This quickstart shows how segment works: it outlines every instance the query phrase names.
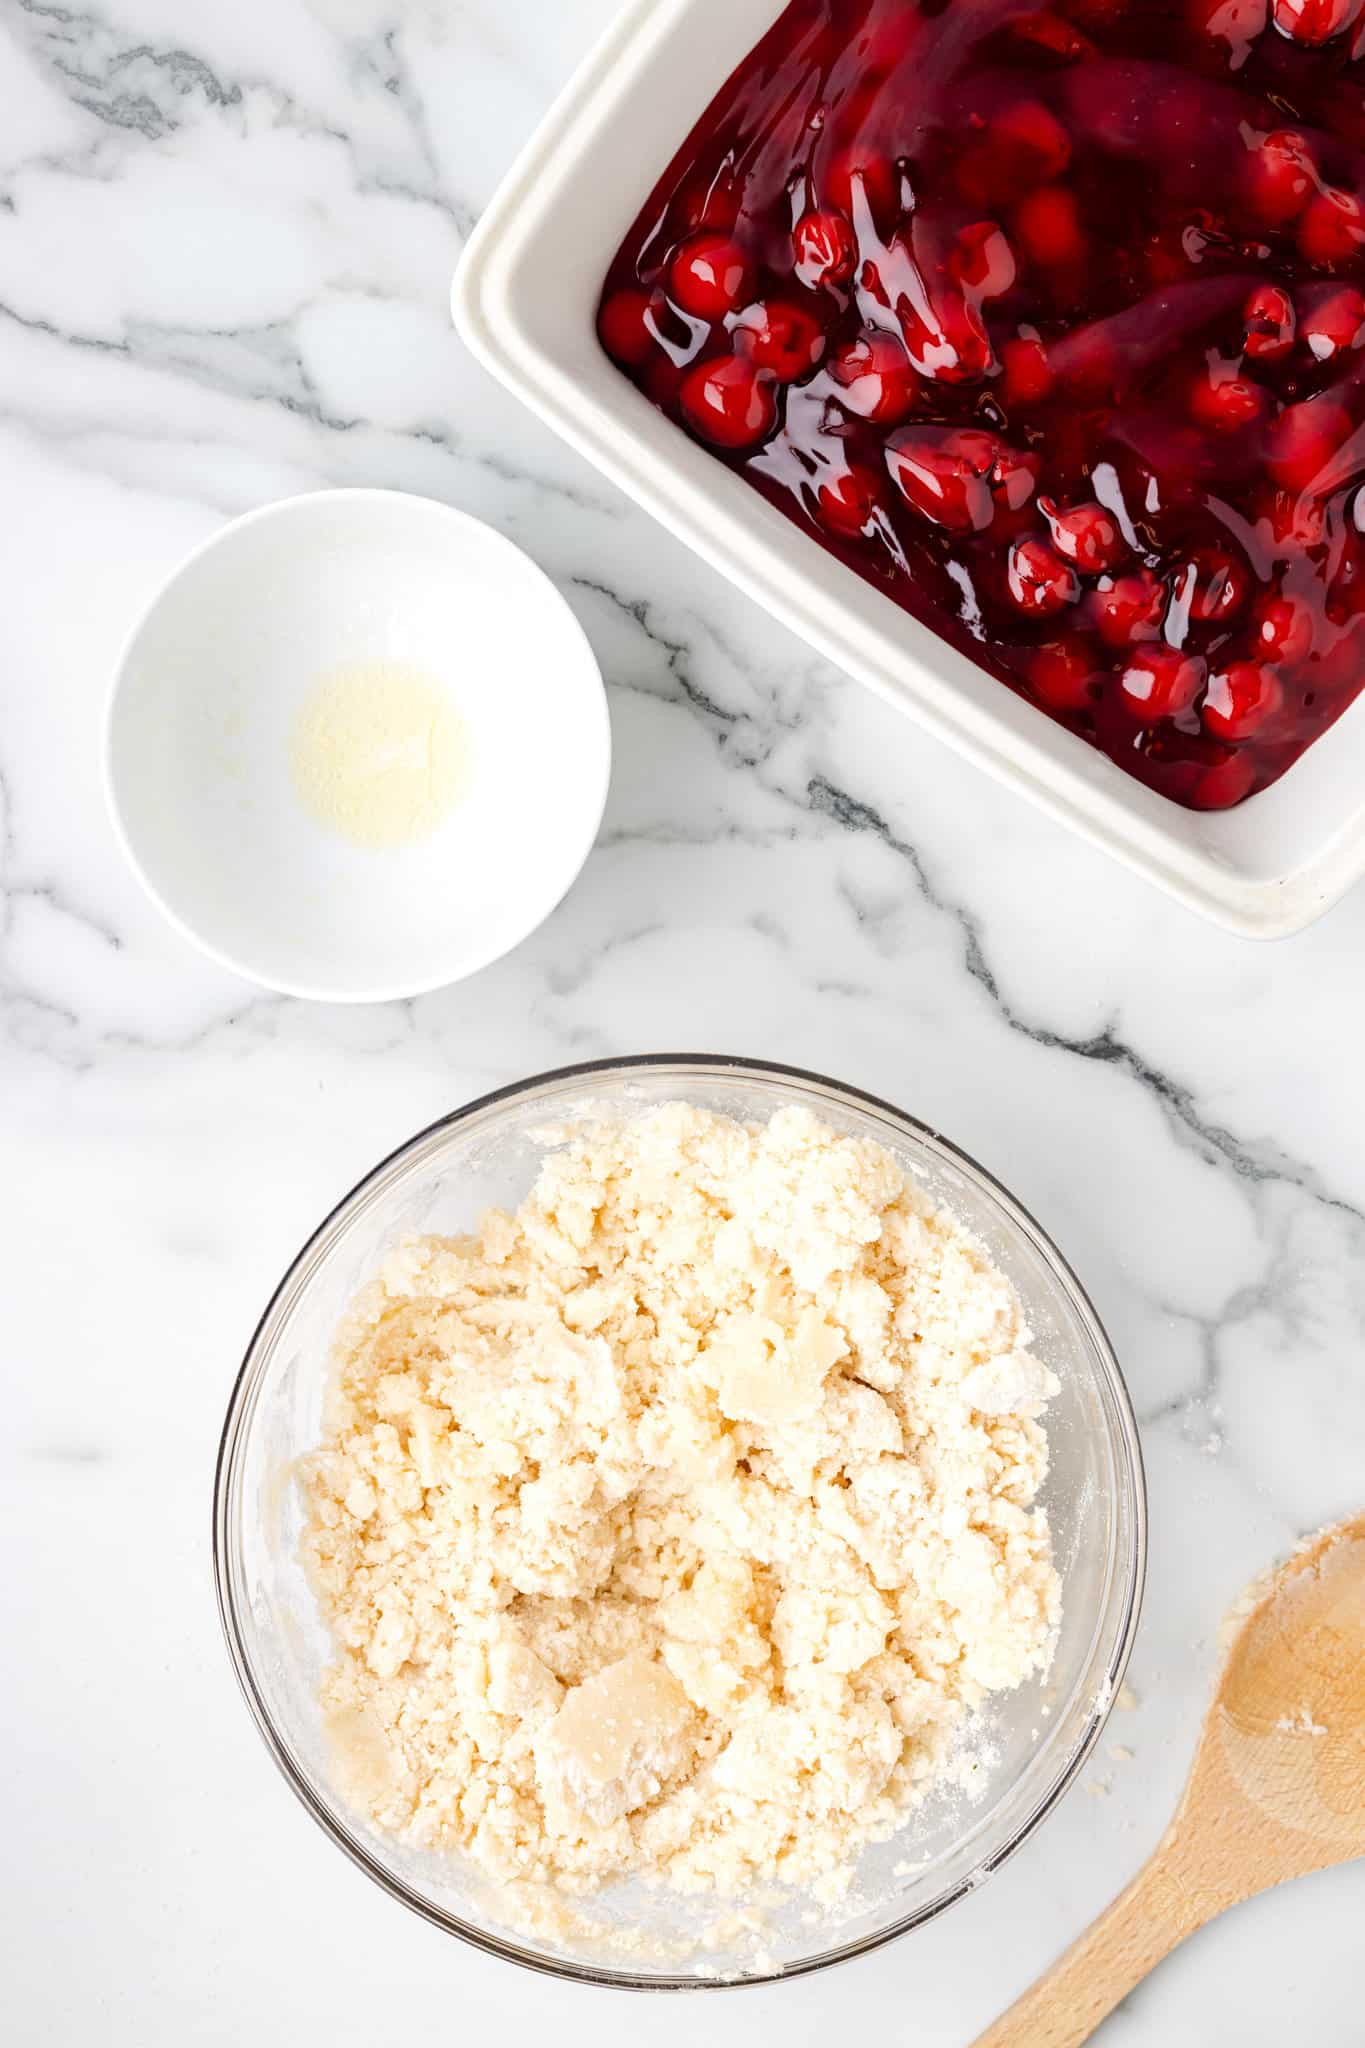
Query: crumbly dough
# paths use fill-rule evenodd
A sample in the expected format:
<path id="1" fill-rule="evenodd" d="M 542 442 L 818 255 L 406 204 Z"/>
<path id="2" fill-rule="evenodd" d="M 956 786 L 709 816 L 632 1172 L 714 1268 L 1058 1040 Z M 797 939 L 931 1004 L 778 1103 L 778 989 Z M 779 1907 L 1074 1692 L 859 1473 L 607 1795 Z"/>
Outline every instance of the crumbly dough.
<path id="1" fill-rule="evenodd" d="M 577 1130 L 548 1157 L 518 1214 L 489 1211 L 472 1238 L 411 1240 L 392 1252 L 339 1331 L 323 1447 L 305 1463 L 307 1565 L 339 1654 L 323 1685 L 323 1706 L 350 1796 L 381 1826 L 428 1846 L 465 1852 L 498 1883 L 582 1893 L 625 1875 L 731 1896 L 766 1880 L 838 1889 L 860 1848 L 891 1833 L 945 1769 L 968 1711 L 1047 1666 L 1060 1604 L 1045 1518 L 1033 1504 L 1047 1465 L 1039 1414 L 1057 1382 L 1029 1353 L 1017 1297 L 974 1240 L 918 1190 L 881 1146 L 840 1136 L 794 1107 L 752 1127 L 676 1104 L 623 1123 Z"/>

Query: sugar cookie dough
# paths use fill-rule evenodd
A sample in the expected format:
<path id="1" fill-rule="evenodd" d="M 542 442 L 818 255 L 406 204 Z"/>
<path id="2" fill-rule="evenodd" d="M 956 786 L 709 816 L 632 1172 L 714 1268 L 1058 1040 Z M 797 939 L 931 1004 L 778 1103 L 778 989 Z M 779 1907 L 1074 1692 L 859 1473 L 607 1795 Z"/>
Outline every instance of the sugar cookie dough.
<path id="1" fill-rule="evenodd" d="M 576 1129 L 546 1160 L 517 1214 L 489 1211 L 471 1238 L 417 1238 L 392 1251 L 339 1330 L 322 1447 L 304 1463 L 306 1563 L 337 1649 L 322 1702 L 345 1787 L 377 1824 L 427 1846 L 466 1852 L 491 1879 L 582 1893 L 625 1875 L 727 1895 L 766 1879 L 838 1890 L 862 1845 L 889 1835 L 944 1771 L 968 1711 L 1048 1664 L 1060 1592 L 1037 1494 L 1047 1462 L 1039 1414 L 1058 1383 L 1030 1353 L 1017 1297 L 983 1252 L 876 1144 L 843 1138 L 794 1107 L 750 1127 L 676 1103 L 625 1123 Z"/>

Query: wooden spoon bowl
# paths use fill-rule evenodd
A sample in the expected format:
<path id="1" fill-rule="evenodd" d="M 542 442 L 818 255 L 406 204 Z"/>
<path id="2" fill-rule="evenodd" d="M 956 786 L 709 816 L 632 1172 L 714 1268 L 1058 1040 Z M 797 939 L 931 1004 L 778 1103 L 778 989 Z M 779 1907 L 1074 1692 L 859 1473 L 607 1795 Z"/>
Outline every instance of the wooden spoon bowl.
<path id="1" fill-rule="evenodd" d="M 1135 1985 L 1176 1945 L 1229 1907 L 1296 1876 L 1365 1856 L 1365 1520 L 1365 1514 L 1315 1537 L 1284 1565 L 1249 1589 L 1231 1618 L 1232 1634 L 1181 1803 L 1159 1847 L 1134 1881 L 1066 1954 L 978 2042 L 975 2048 L 1077 2048 Z"/>

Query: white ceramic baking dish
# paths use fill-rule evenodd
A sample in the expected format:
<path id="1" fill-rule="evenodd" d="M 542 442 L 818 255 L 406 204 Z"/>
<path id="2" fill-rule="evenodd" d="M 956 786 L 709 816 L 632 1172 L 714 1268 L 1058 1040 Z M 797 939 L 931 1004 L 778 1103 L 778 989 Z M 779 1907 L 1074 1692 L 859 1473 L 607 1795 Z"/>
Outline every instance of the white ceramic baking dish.
<path id="1" fill-rule="evenodd" d="M 1197 815 L 1156 795 L 950 648 L 838 561 L 648 403 L 602 353 L 593 329 L 597 298 L 610 261 L 652 185 L 729 73 L 781 13 L 785 0 L 632 0 L 562 94 L 500 188 L 468 246 L 452 291 L 455 321 L 467 345 L 493 374 L 644 508 L 828 658 L 914 716 L 932 733 L 1196 910 L 1244 936 L 1281 937 L 1307 926 L 1365 873 L 1365 695 L 1278 783 L 1228 814 Z"/>

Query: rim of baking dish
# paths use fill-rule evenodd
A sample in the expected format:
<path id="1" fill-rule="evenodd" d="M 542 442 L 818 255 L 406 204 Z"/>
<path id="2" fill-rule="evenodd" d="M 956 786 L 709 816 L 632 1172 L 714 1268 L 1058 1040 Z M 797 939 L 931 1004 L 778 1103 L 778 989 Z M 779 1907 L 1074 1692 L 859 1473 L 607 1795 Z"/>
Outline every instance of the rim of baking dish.
<path id="1" fill-rule="evenodd" d="M 212 1515 L 212 1560 L 219 1616 L 238 1684 L 266 1747 L 295 1796 L 338 1848 L 382 1890 L 433 1925 L 493 1956 L 552 1977 L 600 1987 L 647 1991 L 725 1989 L 795 1979 L 866 1954 L 935 1918 L 998 1871 L 1033 1834 L 1074 1781 L 1097 1741 L 1121 1684 L 1136 1635 L 1147 1567 L 1147 1493 L 1139 1433 L 1130 1395 L 1103 1324 L 1076 1274 L 1044 1229 L 996 1177 L 941 1133 L 883 1098 L 816 1072 L 780 1063 L 714 1054 L 646 1054 L 580 1063 L 546 1071 L 481 1095 L 430 1124 L 387 1155 L 334 1206 L 289 1265 L 252 1334 L 231 1393 L 216 1463 Z M 239 1612 L 249 1604 L 232 1533 L 241 1480 L 241 1456 L 261 1384 L 279 1332 L 328 1253 L 356 1217 L 456 1129 L 497 1108 L 576 1081 L 626 1080 L 642 1071 L 661 1076 L 729 1075 L 738 1083 L 789 1085 L 820 1093 L 886 1120 L 979 1184 L 1052 1271 L 1089 1343 L 1108 1421 L 1120 1526 L 1129 1539 L 1112 1547 L 1086 1660 L 1089 1669 L 1105 1636 L 1113 1637 L 1084 1724 L 1071 1749 L 1006 1840 L 935 1897 L 874 1931 L 770 1969 L 710 1976 L 680 1972 L 648 1974 L 537 1952 L 443 1909 L 408 1886 L 379 1860 L 317 1792 L 276 1725 L 247 1649 Z"/>

